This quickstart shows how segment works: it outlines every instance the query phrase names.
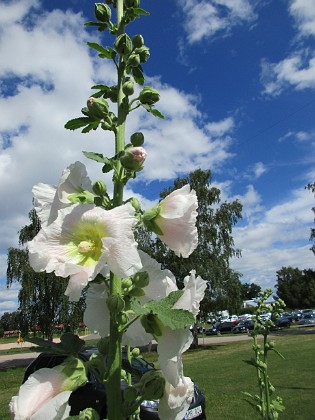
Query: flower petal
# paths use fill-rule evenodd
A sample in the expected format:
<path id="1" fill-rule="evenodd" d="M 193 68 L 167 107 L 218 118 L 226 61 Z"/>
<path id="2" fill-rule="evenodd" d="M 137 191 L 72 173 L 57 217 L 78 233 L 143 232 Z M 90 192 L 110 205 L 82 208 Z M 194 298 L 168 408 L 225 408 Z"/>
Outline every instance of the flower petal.
<path id="1" fill-rule="evenodd" d="M 41 420 L 45 419 L 62 420 L 66 419 L 70 416 L 70 412 L 71 408 L 68 404 L 68 401 L 72 391 L 64 391 L 57 395 L 49 401 L 41 408 L 34 414 L 30 418 L 30 420 Z"/>
<path id="2" fill-rule="evenodd" d="M 196 278 L 195 274 L 197 273 L 193 269 L 188 277 L 187 275 L 184 280 L 184 292 L 180 299 L 176 302 L 173 308 L 176 309 L 185 309 L 190 311 L 196 317 L 199 312 L 200 303 L 204 297 L 204 293 L 207 287 L 207 282 L 205 281 L 199 276 Z"/>
<path id="3" fill-rule="evenodd" d="M 182 420 L 188 410 L 194 396 L 194 385 L 189 377 L 184 377 L 179 383 L 176 387 L 174 387 L 166 381 L 164 396 L 160 399 L 158 412 L 159 414 L 159 418 L 165 420 Z"/>

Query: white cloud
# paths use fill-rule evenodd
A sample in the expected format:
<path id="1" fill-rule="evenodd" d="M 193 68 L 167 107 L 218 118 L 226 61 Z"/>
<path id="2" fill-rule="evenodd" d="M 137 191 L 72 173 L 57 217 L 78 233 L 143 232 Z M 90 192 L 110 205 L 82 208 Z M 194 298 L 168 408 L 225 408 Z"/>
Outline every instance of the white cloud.
<path id="1" fill-rule="evenodd" d="M 244 281 L 252 281 L 260 284 L 263 288 L 270 287 L 276 283 L 276 272 L 284 266 L 291 266 L 303 269 L 310 268 L 315 269 L 315 262 L 313 253 L 309 250 L 311 245 L 308 240 L 312 223 L 312 214 L 311 209 L 314 204 L 314 197 L 307 191 L 302 186 L 299 190 L 293 191 L 286 201 L 256 215 L 260 217 L 260 220 L 233 229 L 234 238 L 236 247 L 242 249 L 242 258 L 232 260 L 232 267 L 238 271 L 244 274 Z M 248 205 L 244 199 L 244 210 L 246 214 Z M 252 203 L 259 202 L 256 197 Z M 248 206 L 251 207 L 251 201 Z"/>
<path id="2" fill-rule="evenodd" d="M 264 59 L 262 62 L 261 80 L 264 86 L 264 93 L 268 95 L 279 95 L 287 87 L 291 86 L 298 90 L 301 90 L 311 88 L 311 89 L 315 88 L 315 53 L 313 52 L 309 58 L 308 51 L 299 51 L 294 53 L 290 56 L 277 63 L 270 63 Z"/>
<path id="3" fill-rule="evenodd" d="M 252 2 L 245 0 L 191 0 L 177 0 L 184 13 L 185 17 L 184 27 L 187 35 L 188 42 L 191 44 L 202 41 L 204 39 L 212 38 L 215 34 L 220 33 L 226 34 L 231 28 L 237 25 L 254 21 L 256 17 Z"/>
<path id="4" fill-rule="evenodd" d="M 6 287 L 5 283 L 0 281 L 0 317 L 5 312 L 12 312 L 17 310 L 18 304 L 18 298 L 19 286 L 18 284 L 14 284 L 9 288 Z"/>
<path id="5" fill-rule="evenodd" d="M 291 14 L 295 19 L 300 34 L 304 36 L 315 35 L 315 0 L 291 0 L 290 7 L 289 5 L 289 10 Z"/>
<path id="6" fill-rule="evenodd" d="M 302 131 L 295 132 L 293 131 L 288 131 L 285 135 L 281 136 L 278 141 L 281 142 L 286 140 L 289 139 L 297 140 L 299 142 L 304 142 L 311 141 L 314 139 L 315 139 L 314 133 Z"/>

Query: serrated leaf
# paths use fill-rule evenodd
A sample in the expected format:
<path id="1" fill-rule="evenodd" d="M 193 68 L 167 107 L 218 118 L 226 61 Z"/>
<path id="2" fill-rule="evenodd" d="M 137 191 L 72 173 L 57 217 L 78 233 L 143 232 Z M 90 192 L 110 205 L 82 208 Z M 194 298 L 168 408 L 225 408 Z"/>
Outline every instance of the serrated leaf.
<path id="1" fill-rule="evenodd" d="M 96 43 L 88 42 L 87 45 L 100 53 L 99 56 L 103 58 L 114 59 L 116 55 L 116 52 L 111 47 L 107 47 L 105 48 L 102 46 Z"/>
<path id="2" fill-rule="evenodd" d="M 110 159 L 107 159 L 109 158 L 103 156 L 103 154 L 92 152 L 83 151 L 84 156 L 92 160 L 102 163 L 111 164 Z"/>
<path id="3" fill-rule="evenodd" d="M 161 112 L 154 108 L 150 108 L 152 109 L 148 112 L 150 112 L 156 117 L 163 119 L 165 118 L 163 114 Z"/>
<path id="4" fill-rule="evenodd" d="M 132 74 L 134 79 L 136 83 L 142 86 L 143 84 L 144 86 L 144 80 L 145 82 L 144 76 L 142 71 L 139 67 L 133 67 L 132 70 Z"/>
<path id="5" fill-rule="evenodd" d="M 83 129 L 82 130 L 81 132 L 83 133 L 87 133 L 93 129 L 94 130 L 96 130 L 98 126 L 100 123 L 100 121 L 94 121 L 94 122 L 88 125 Z"/>
<path id="6" fill-rule="evenodd" d="M 83 127 L 93 122 L 89 117 L 80 117 L 68 121 L 65 125 L 64 127 L 67 129 L 71 130 L 75 130 L 79 128 Z"/>

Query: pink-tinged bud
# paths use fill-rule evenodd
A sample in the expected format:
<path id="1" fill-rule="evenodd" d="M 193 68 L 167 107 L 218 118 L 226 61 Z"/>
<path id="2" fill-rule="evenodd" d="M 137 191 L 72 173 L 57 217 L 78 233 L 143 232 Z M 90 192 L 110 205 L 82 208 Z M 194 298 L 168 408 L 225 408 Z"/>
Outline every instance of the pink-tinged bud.
<path id="1" fill-rule="evenodd" d="M 144 148 L 142 147 L 130 147 L 125 150 L 125 154 L 121 157 L 120 161 L 124 168 L 134 171 L 138 171 L 142 170 L 144 161 L 145 161 L 146 156 L 146 152 Z"/>

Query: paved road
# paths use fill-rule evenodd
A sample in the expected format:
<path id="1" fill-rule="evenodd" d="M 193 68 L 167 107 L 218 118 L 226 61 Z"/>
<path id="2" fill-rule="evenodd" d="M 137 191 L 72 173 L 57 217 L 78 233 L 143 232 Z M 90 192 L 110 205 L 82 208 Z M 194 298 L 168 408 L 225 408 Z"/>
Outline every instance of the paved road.
<path id="1" fill-rule="evenodd" d="M 0 370 L 5 369 L 22 366 L 27 366 L 33 360 L 37 357 L 39 353 L 32 352 L 30 353 L 24 353 L 8 355 L 0 355 Z M 229 343 L 229 342 L 246 341 L 251 340 L 251 337 L 244 335 L 238 335 L 236 336 L 219 336 L 199 338 L 199 345 L 211 345 Z M 5 350 L 20 347 L 15 343 L 10 343 L 6 344 L 0 344 L 0 350 Z M 24 342 L 22 348 L 26 348 L 34 346 L 32 343 Z M 96 334 L 84 338 L 88 341 L 89 338 L 97 338 Z M 58 339 L 53 341 L 58 342 Z"/>

